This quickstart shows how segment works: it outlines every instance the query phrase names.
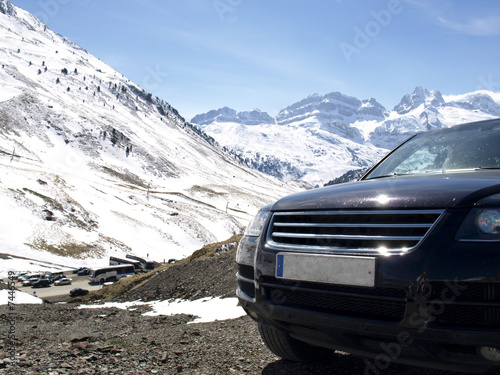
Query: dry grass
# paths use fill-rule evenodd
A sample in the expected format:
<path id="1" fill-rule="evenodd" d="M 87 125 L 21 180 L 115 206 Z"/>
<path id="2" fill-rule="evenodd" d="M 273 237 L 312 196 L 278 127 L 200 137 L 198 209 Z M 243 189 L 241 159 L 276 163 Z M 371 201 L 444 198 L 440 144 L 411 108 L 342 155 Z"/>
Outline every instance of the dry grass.
<path id="1" fill-rule="evenodd" d="M 192 192 L 196 192 L 207 193 L 208 195 L 215 196 L 223 196 L 227 194 L 223 192 L 217 192 L 213 190 L 206 187 L 201 186 L 197 185 L 195 185 L 191 187 L 190 191 Z"/>
<path id="2" fill-rule="evenodd" d="M 234 242 L 238 243 L 241 239 L 242 235 L 238 234 L 239 235 L 234 235 L 230 238 L 228 240 L 211 244 L 205 245 L 203 248 L 196 251 L 189 257 L 185 259 L 189 262 L 195 261 L 202 260 L 213 257 L 218 249 L 222 246 Z M 236 247 L 233 249 L 225 254 L 230 254 L 236 252 Z"/>
<path id="3" fill-rule="evenodd" d="M 46 196 L 37 192 L 27 188 L 23 188 L 23 191 L 27 192 L 31 194 L 40 198 L 47 203 L 56 210 L 60 211 L 64 211 L 63 206 L 58 202 L 54 199 Z"/>
<path id="4" fill-rule="evenodd" d="M 138 176 L 131 173 L 122 173 L 120 172 L 105 166 L 101 166 L 101 170 L 108 174 L 125 182 L 135 186 L 138 186 L 145 189 L 148 187 L 148 184 Z"/>
<path id="5" fill-rule="evenodd" d="M 33 243 L 27 243 L 27 245 L 37 250 L 42 250 L 47 251 L 53 254 L 65 257 L 70 257 L 80 259 L 84 259 L 90 256 L 95 257 L 101 256 L 105 250 L 90 244 L 80 243 L 74 243 L 70 242 L 62 243 L 56 245 L 48 244 L 45 239 L 38 238 L 33 241 Z"/>

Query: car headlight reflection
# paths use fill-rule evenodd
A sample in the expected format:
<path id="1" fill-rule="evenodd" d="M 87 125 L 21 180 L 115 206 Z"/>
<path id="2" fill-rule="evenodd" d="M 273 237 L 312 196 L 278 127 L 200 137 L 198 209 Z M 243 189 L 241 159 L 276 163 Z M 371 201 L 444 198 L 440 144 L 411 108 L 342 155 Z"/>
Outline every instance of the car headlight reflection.
<path id="1" fill-rule="evenodd" d="M 263 229 L 264 225 L 269 214 L 269 211 L 264 210 L 260 210 L 255 216 L 249 224 L 245 231 L 244 235 L 249 236 L 254 236 L 258 237 L 261 233 Z"/>
<path id="2" fill-rule="evenodd" d="M 457 232 L 457 240 L 462 241 L 475 241 L 479 242 L 496 241 L 500 241 L 500 209 L 494 208 L 475 208 L 470 211 Z"/>
<path id="3" fill-rule="evenodd" d="M 498 234 L 500 230 L 500 212 L 497 210 L 481 210 L 478 214 L 476 218 L 476 225 L 479 231 L 480 232 L 486 234 Z"/>

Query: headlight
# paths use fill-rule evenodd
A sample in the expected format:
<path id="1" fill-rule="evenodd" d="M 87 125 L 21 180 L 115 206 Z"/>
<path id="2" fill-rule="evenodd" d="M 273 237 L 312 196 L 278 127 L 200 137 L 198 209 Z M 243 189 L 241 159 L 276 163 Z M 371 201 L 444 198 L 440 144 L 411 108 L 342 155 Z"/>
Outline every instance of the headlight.
<path id="1" fill-rule="evenodd" d="M 497 210 L 480 210 L 476 218 L 476 225 L 480 233 L 489 234 L 498 234 L 500 229 L 500 212 Z"/>
<path id="2" fill-rule="evenodd" d="M 260 210 L 257 214 L 251 221 L 246 229 L 243 237 L 240 241 L 238 247 L 236 255 L 236 262 L 241 265 L 241 264 L 253 266 L 254 262 L 255 253 L 259 237 L 262 231 L 270 211 L 265 208 Z"/>
<path id="3" fill-rule="evenodd" d="M 489 242 L 487 241 L 500 241 L 500 208 L 497 208 L 500 201 L 500 193 L 486 198 L 476 203 L 476 207 L 471 210 L 461 225 L 457 233 L 457 240 L 462 241 Z"/>
<path id="4" fill-rule="evenodd" d="M 264 210 L 260 210 L 252 220 L 249 224 L 245 231 L 244 235 L 249 236 L 253 236 L 258 237 L 261 233 L 264 226 L 266 220 L 270 212 L 271 211 Z"/>

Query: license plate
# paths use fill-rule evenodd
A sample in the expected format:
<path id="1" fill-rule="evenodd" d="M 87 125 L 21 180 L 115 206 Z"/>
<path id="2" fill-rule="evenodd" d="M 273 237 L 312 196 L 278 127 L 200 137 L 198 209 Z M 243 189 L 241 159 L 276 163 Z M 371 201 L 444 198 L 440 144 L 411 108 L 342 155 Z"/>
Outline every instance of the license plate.
<path id="1" fill-rule="evenodd" d="M 348 285 L 373 287 L 375 284 L 375 258 L 367 257 L 327 255 L 315 254 L 277 253 L 276 262 L 276 277 L 289 280 L 302 281 Z"/>

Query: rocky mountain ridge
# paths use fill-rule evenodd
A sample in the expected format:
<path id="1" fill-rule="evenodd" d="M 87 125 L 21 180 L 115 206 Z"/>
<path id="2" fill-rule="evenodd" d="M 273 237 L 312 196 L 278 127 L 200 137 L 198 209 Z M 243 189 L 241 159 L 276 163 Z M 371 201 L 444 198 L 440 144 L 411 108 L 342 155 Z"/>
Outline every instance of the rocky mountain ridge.
<path id="1" fill-rule="evenodd" d="M 215 121 L 222 122 L 234 122 L 243 124 L 248 125 L 256 125 L 260 124 L 271 123 L 275 120 L 268 114 L 257 109 L 251 111 L 237 112 L 229 107 L 224 107 L 217 110 L 212 110 L 205 114 L 196 116 L 191 121 L 200 124 L 208 124 Z"/>
<path id="2" fill-rule="evenodd" d="M 7 15 L 14 16 L 16 15 L 16 12 L 14 6 L 7 0 L 0 0 L 0 13 Z"/>

